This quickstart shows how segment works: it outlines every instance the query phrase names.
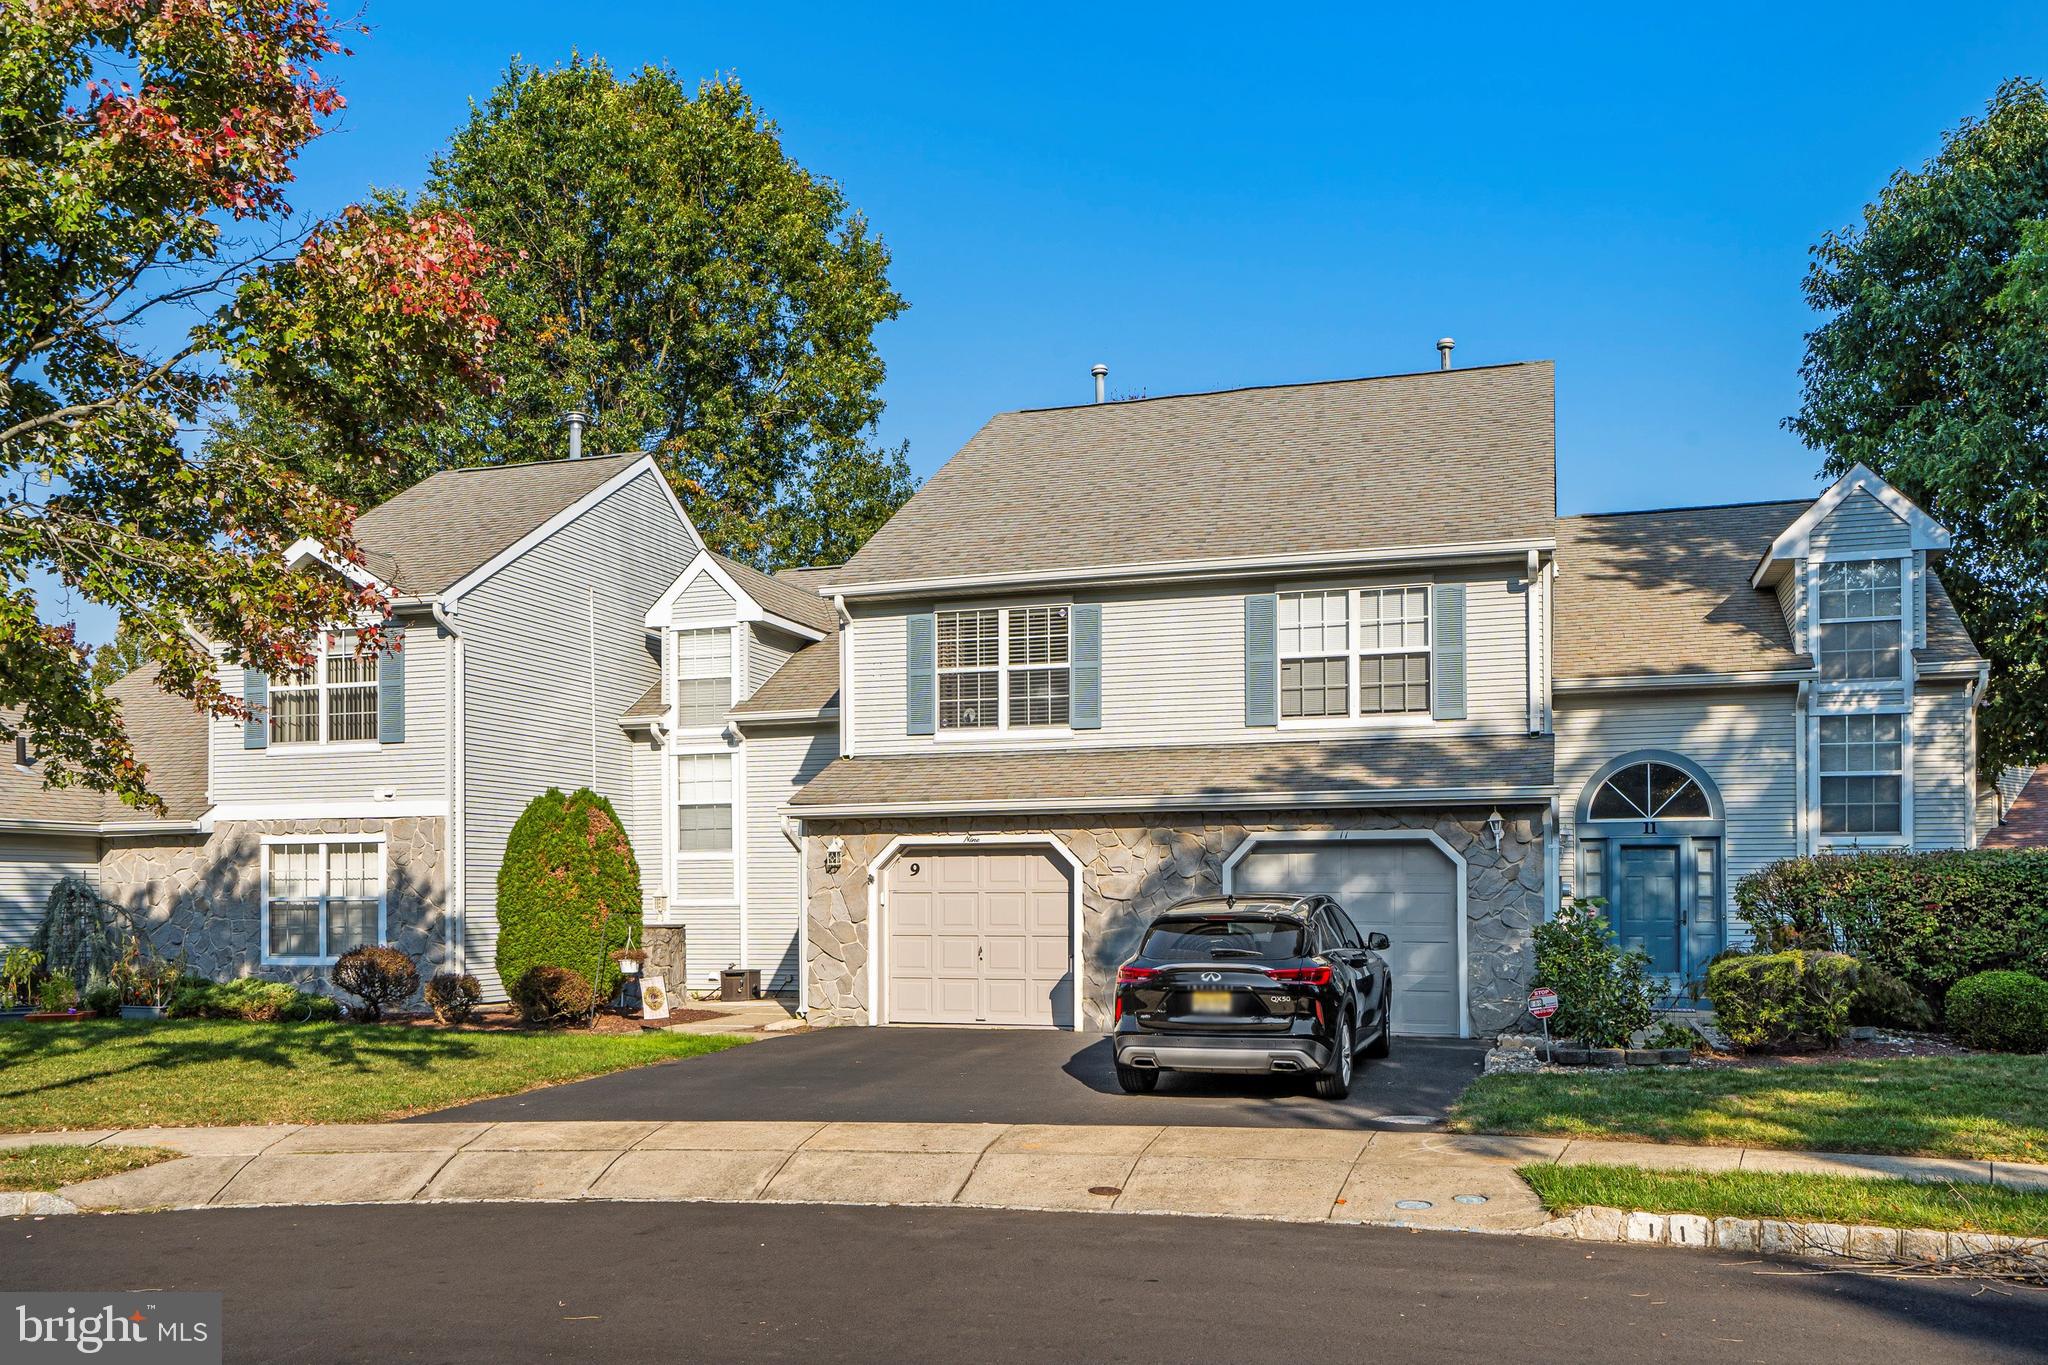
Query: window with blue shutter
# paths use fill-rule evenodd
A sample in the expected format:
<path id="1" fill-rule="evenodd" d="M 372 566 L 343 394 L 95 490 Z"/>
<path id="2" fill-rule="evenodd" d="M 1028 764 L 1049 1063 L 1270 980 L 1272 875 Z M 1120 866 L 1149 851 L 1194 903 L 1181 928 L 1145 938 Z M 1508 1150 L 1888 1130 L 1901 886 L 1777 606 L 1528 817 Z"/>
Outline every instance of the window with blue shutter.
<path id="1" fill-rule="evenodd" d="M 910 615 L 906 621 L 906 733 L 913 735 L 933 735 L 936 728 L 935 686 L 936 682 L 936 622 L 934 614 L 929 612 Z"/>
<path id="2" fill-rule="evenodd" d="M 268 744 L 268 677 L 262 670 L 243 668 L 242 691 L 244 700 L 250 708 L 250 714 L 244 724 L 243 746 L 245 750 L 265 749 Z"/>
<path id="3" fill-rule="evenodd" d="M 377 739 L 382 744 L 402 743 L 405 738 L 405 655 L 403 650 L 404 630 L 394 620 L 384 626 L 385 647 L 377 662 Z"/>
<path id="4" fill-rule="evenodd" d="M 1249 727 L 1275 727 L 1278 721 L 1277 596 L 1273 594 L 1256 594 L 1244 598 L 1244 700 L 1245 724 Z"/>

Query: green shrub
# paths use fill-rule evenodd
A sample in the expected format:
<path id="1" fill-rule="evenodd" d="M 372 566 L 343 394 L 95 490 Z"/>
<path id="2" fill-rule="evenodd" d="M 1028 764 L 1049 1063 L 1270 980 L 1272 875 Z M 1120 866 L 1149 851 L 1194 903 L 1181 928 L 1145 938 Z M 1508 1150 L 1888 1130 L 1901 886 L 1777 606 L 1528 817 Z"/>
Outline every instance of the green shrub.
<path id="1" fill-rule="evenodd" d="M 545 965 L 570 969 L 588 978 L 598 999 L 608 998 L 616 988 L 620 974 L 611 954 L 637 940 L 640 926 L 641 892 L 639 869 L 622 826 L 609 801 L 585 788 L 568 796 L 553 788 L 531 801 L 511 831 L 497 881 L 498 939 L 495 961 L 502 981 L 517 982 L 533 967 Z"/>
<path id="2" fill-rule="evenodd" d="M 110 983 L 102 983 L 91 988 L 84 994 L 84 1005 L 101 1018 L 118 1018 L 122 1001 L 122 994 L 118 987 Z"/>
<path id="3" fill-rule="evenodd" d="M 1960 1042 L 1972 1047 L 2004 1052 L 2033 1053 L 2048 1051 L 2048 981 L 2018 971 L 1995 971 L 1975 974 L 1957 983 L 1948 994 L 1946 1010 L 1949 1030 Z"/>
<path id="4" fill-rule="evenodd" d="M 1957 980 L 1982 971 L 2008 969 L 2048 976 L 2048 853 L 1987 850 L 1922 853 L 1870 853 L 1784 860 L 1744 877 L 1735 889 L 1739 915 L 1752 926 L 1763 950 L 1817 949 L 1847 951 L 1902 979 L 1938 1005 Z"/>
<path id="5" fill-rule="evenodd" d="M 1857 984 L 1850 1001 L 1849 1020 L 1854 1025 L 1921 1032 L 1931 1029 L 1934 1021 L 1933 1011 L 1925 999 L 1908 984 L 1872 963 L 1866 961 L 1859 963 Z"/>
<path id="6" fill-rule="evenodd" d="M 103 899 L 91 885 L 76 877 L 63 877 L 53 886 L 47 898 L 43 917 L 28 946 L 44 955 L 46 969 L 52 976 L 67 976 L 81 993 L 109 975 L 124 956 L 133 931 L 125 915 L 117 906 Z"/>
<path id="7" fill-rule="evenodd" d="M 256 1022 L 331 1020 L 339 1018 L 339 1004 L 330 997 L 304 992 L 286 983 L 247 977 L 220 983 L 200 980 L 183 980 L 173 994 L 168 1012 L 173 1018 L 232 1019 Z"/>
<path id="8" fill-rule="evenodd" d="M 559 1023 L 587 1017 L 593 1012 L 594 998 L 589 980 L 584 975 L 567 968 L 543 964 L 530 968 L 513 983 L 508 995 L 528 1023 Z"/>
<path id="9" fill-rule="evenodd" d="M 1621 952 L 1610 935 L 1599 898 L 1586 898 L 1565 906 L 1553 920 L 1535 929 L 1536 984 L 1554 989 L 1559 995 L 1559 1008 L 1551 1023 L 1553 1033 L 1595 1047 L 1625 1047 L 1636 1033 L 1648 1027 L 1653 1014 L 1654 994 L 1647 975 L 1647 959 L 1640 951 Z"/>
<path id="10" fill-rule="evenodd" d="M 37 1008 L 43 1013 L 58 1013 L 70 1010 L 77 1001 L 77 988 L 68 976 L 54 975 L 43 980 L 37 988 Z"/>
<path id="11" fill-rule="evenodd" d="M 331 969 L 329 979 L 336 988 L 361 1000 L 359 1016 L 372 1021 L 380 1019 L 385 1008 L 407 1001 L 419 986 L 419 973 L 411 958 L 400 950 L 387 946 L 363 945 L 344 953 Z"/>
<path id="12" fill-rule="evenodd" d="M 460 1024 L 468 1019 L 481 999 L 482 992 L 477 977 L 444 972 L 435 975 L 425 988 L 424 996 L 436 1019 L 443 1024 Z"/>
<path id="13" fill-rule="evenodd" d="M 1706 993 L 1715 1010 L 1717 1027 L 1737 1046 L 1746 1050 L 1777 1050 L 1804 1047 L 1833 1047 L 1848 1027 L 1849 1007 L 1857 982 L 1857 961 L 1842 953 L 1793 951 L 1726 958 L 1708 969 Z"/>

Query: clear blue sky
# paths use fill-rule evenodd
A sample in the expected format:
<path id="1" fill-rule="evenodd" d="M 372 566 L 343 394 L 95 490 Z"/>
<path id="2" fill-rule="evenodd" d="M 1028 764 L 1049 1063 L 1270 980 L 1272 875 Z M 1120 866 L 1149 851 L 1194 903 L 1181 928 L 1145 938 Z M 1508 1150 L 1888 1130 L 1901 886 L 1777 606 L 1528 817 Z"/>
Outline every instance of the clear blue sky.
<path id="1" fill-rule="evenodd" d="M 370 32 L 335 70 L 351 108 L 303 159 L 297 205 L 330 212 L 376 186 L 408 187 L 513 55 L 550 65 L 578 48 L 623 68 L 665 62 L 687 79 L 733 71 L 780 124 L 793 156 L 839 181 L 894 251 L 893 280 L 911 307 L 879 337 L 889 371 L 881 430 L 926 476 L 996 410 L 1085 400 L 1093 361 L 1109 363 L 1112 390 L 1153 394 L 1431 368 L 1436 337 L 1454 335 L 1460 364 L 1547 357 L 1557 362 L 1559 497 L 1565 512 L 1797 496 L 1812 491 L 1818 459 L 1779 426 L 1797 404 L 1806 249 L 1825 230 L 1851 222 L 1896 167 L 1919 162 L 2008 75 L 2048 73 L 2048 6 L 2038 4 L 1695 7 L 1656 15 L 1637 5 L 1556 17 L 1530 5 L 1361 7 L 1062 6 L 1004 15 L 964 6 L 366 2 Z"/>

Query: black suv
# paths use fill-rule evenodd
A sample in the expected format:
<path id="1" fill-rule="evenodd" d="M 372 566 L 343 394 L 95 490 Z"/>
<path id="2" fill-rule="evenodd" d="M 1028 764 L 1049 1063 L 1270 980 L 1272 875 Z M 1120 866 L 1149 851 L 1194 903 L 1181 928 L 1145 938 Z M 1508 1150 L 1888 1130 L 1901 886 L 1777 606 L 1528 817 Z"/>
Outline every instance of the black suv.
<path id="1" fill-rule="evenodd" d="M 1114 1045 L 1117 1080 L 1126 1092 L 1153 1091 L 1162 1070 L 1312 1074 L 1317 1095 L 1338 1100 L 1349 1094 L 1355 1054 L 1384 1058 L 1389 1051 L 1390 970 L 1379 952 L 1389 945 L 1384 934 L 1362 935 L 1340 906 L 1328 896 L 1214 898 L 1183 902 L 1153 920 L 1135 956 L 1118 969 Z"/>

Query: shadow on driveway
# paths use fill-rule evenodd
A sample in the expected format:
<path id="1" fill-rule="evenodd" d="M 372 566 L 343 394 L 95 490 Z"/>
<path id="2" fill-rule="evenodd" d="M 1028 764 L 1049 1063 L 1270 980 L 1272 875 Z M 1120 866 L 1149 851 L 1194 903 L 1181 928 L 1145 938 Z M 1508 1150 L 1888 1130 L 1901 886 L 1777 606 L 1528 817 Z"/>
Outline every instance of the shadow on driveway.
<path id="1" fill-rule="evenodd" d="M 1344 1102 L 1318 1100 L 1298 1078 L 1167 1075 L 1153 1095 L 1125 1095 L 1115 1085 L 1109 1041 L 1100 1035 L 1049 1031 L 900 1027 L 828 1029 L 766 1040 L 725 1051 L 439 1111 L 413 1121 L 538 1120 L 777 1120 L 1095 1124 L 1139 1123 L 1413 1129 L 1432 1126 L 1480 1071 L 1486 1047 L 1476 1041 L 1396 1038 L 1390 1058 L 1359 1063 L 1351 1096 Z"/>

